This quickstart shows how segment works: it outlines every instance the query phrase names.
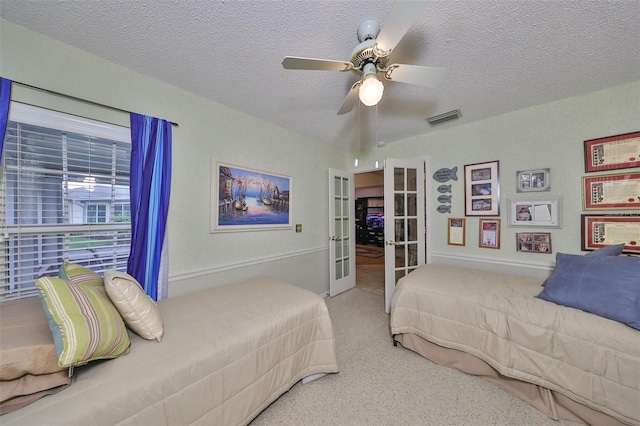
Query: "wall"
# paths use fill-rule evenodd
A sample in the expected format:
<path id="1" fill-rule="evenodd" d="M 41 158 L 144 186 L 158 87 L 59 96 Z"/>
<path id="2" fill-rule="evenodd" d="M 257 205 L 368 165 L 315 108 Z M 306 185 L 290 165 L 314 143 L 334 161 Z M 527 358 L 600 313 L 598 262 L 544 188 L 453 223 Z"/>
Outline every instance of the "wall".
<path id="1" fill-rule="evenodd" d="M 328 290 L 328 206 L 328 168 L 342 164 L 344 153 L 335 153 L 311 140 L 127 69 L 5 21 L 0 21 L 0 75 L 13 80 L 130 111 L 156 116 L 180 123 L 173 130 L 173 165 L 171 198 L 168 225 L 169 249 L 169 295 L 173 296 L 206 287 L 223 284 L 244 277 L 264 274 L 282 278 L 320 294 Z M 292 223 L 303 223 L 303 232 L 298 234 L 291 230 L 209 234 L 210 202 L 210 173 L 212 159 L 292 176 Z M 14 86 L 12 99 L 123 125 L 128 125 L 128 115 Z"/>
<path id="2" fill-rule="evenodd" d="M 377 197 L 384 197 L 384 175 L 382 170 L 379 171 L 362 173 L 354 175 L 355 196 L 356 198 Z"/>
<path id="3" fill-rule="evenodd" d="M 174 133 L 172 194 L 168 228 L 170 296 L 232 281 L 245 276 L 264 274 L 289 279 L 292 283 L 319 293 L 328 290 L 327 201 L 328 167 L 350 169 L 355 156 L 332 151 L 301 136 L 132 71 L 4 21 L 0 21 L 0 76 L 127 110 L 161 117 L 179 123 Z M 466 247 L 447 246 L 446 217 L 464 217 L 464 192 L 462 178 L 453 183 L 453 207 L 451 216 L 435 212 L 438 183 L 429 177 L 429 251 L 432 261 L 472 264 L 518 271 L 547 271 L 555 259 L 552 255 L 515 252 L 515 229 L 507 226 L 506 199 L 515 196 L 515 171 L 537 168 L 551 168 L 551 191 L 543 194 L 562 196 L 562 229 L 552 229 L 553 252 L 580 253 L 581 178 L 583 174 L 583 140 L 640 130 L 640 82 L 514 112 L 478 122 L 452 127 L 444 125 L 419 136 L 377 147 L 364 147 L 359 156 L 362 165 L 386 158 L 430 157 L 430 171 L 457 166 L 461 178 L 465 164 L 500 160 L 502 237 L 500 251 L 477 247 L 478 219 L 468 218 Z M 297 234 L 293 231 L 266 231 L 220 234 L 209 234 L 210 166 L 212 158 L 292 176 L 293 183 L 293 222 L 303 224 L 304 233 Z M 129 123 L 126 115 L 23 89 L 15 88 L 14 99 L 120 124 Z"/>
<path id="4" fill-rule="evenodd" d="M 359 153 L 360 164 L 373 164 L 375 160 L 429 156 L 431 174 L 441 168 L 458 167 L 458 180 L 446 182 L 452 185 L 452 214 L 441 214 L 436 211 L 439 182 L 428 176 L 428 211 L 430 216 L 428 232 L 431 244 L 428 250 L 432 262 L 472 264 L 476 266 L 537 275 L 547 275 L 555 260 L 555 255 L 516 252 L 515 233 L 525 230 L 538 230 L 542 232 L 551 232 L 553 252 L 581 253 L 580 234 L 580 217 L 582 210 L 581 178 L 585 175 L 583 141 L 590 139 L 640 130 L 640 82 L 630 84 L 509 113 L 493 118 L 454 127 L 441 126 L 432 129 L 426 134 L 387 144 L 384 148 L 368 147 Z M 478 217 L 467 217 L 466 245 L 462 247 L 447 245 L 447 217 L 464 217 L 464 165 L 499 160 L 501 192 L 500 215 L 502 222 L 501 248 L 497 250 L 478 247 Z M 536 196 L 561 196 L 562 229 L 555 229 L 508 227 L 507 199 L 529 195 Z M 550 167 L 551 191 L 525 194 L 516 193 L 516 171 Z M 344 163 L 352 165 L 354 156 L 350 154 Z"/>

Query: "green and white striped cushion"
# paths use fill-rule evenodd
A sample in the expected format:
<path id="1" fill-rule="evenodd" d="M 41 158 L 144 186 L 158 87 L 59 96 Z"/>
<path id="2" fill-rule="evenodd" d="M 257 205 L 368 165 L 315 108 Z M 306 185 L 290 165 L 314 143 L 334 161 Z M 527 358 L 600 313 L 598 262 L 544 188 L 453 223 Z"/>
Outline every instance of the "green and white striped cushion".
<path id="1" fill-rule="evenodd" d="M 65 262 L 59 269 L 59 277 L 64 280 L 70 282 L 80 285 L 96 285 L 101 286 L 104 284 L 101 276 L 90 269 L 74 263 Z"/>
<path id="2" fill-rule="evenodd" d="M 41 290 L 43 306 L 49 320 L 49 325 L 52 332 L 58 357 L 58 365 L 64 368 L 82 365 L 94 360 L 115 358 L 128 353 L 130 342 L 125 325 L 118 311 L 110 300 L 103 285 L 97 285 L 94 279 L 78 283 L 53 277 L 43 277 L 36 280 L 35 284 Z"/>

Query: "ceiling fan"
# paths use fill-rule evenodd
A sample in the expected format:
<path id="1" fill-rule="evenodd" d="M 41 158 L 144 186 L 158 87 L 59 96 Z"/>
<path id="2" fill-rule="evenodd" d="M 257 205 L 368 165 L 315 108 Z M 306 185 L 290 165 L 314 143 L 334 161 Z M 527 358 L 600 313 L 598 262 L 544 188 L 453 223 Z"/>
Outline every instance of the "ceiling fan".
<path id="1" fill-rule="evenodd" d="M 357 35 L 360 42 L 353 51 L 351 61 L 342 61 L 286 56 L 282 63 L 284 69 L 302 70 L 351 71 L 361 77 L 351 88 L 338 111 L 338 115 L 351 111 L 358 98 L 366 106 L 376 105 L 382 97 L 384 89 L 383 85 L 378 79 L 377 74 L 382 73 L 386 80 L 427 87 L 434 87 L 445 77 L 446 69 L 442 68 L 400 64 L 389 64 L 389 59 L 393 50 L 423 10 L 429 0 L 397 0 L 391 10 L 386 21 L 382 26 L 375 20 L 364 21 L 357 30 Z"/>

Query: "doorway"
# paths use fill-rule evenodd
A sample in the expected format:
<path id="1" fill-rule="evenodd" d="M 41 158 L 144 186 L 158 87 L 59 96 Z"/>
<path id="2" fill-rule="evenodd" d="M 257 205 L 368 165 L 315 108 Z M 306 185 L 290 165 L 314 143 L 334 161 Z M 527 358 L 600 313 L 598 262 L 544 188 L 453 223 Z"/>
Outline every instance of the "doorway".
<path id="1" fill-rule="evenodd" d="M 356 287 L 380 295 L 384 295 L 385 288 L 384 217 L 384 170 L 379 170 L 354 174 L 355 196 L 356 275 Z"/>

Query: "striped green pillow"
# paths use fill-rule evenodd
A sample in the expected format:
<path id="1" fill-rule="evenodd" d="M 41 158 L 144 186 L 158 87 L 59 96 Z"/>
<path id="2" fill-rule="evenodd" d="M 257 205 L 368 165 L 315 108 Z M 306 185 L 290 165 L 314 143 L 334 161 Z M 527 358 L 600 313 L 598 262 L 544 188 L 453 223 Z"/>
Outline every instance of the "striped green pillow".
<path id="1" fill-rule="evenodd" d="M 94 360 L 115 358 L 125 354 L 129 351 L 130 342 L 125 325 L 119 313 L 110 300 L 103 285 L 99 285 L 93 280 L 76 283 L 53 277 L 42 277 L 35 281 L 36 286 L 40 289 L 43 306 L 48 318 L 57 352 L 59 366 L 65 368 L 83 365 Z"/>
<path id="2" fill-rule="evenodd" d="M 64 280 L 70 282 L 80 285 L 93 285 L 104 286 L 103 278 L 92 270 L 77 264 L 66 262 L 59 268 L 59 277 Z"/>

